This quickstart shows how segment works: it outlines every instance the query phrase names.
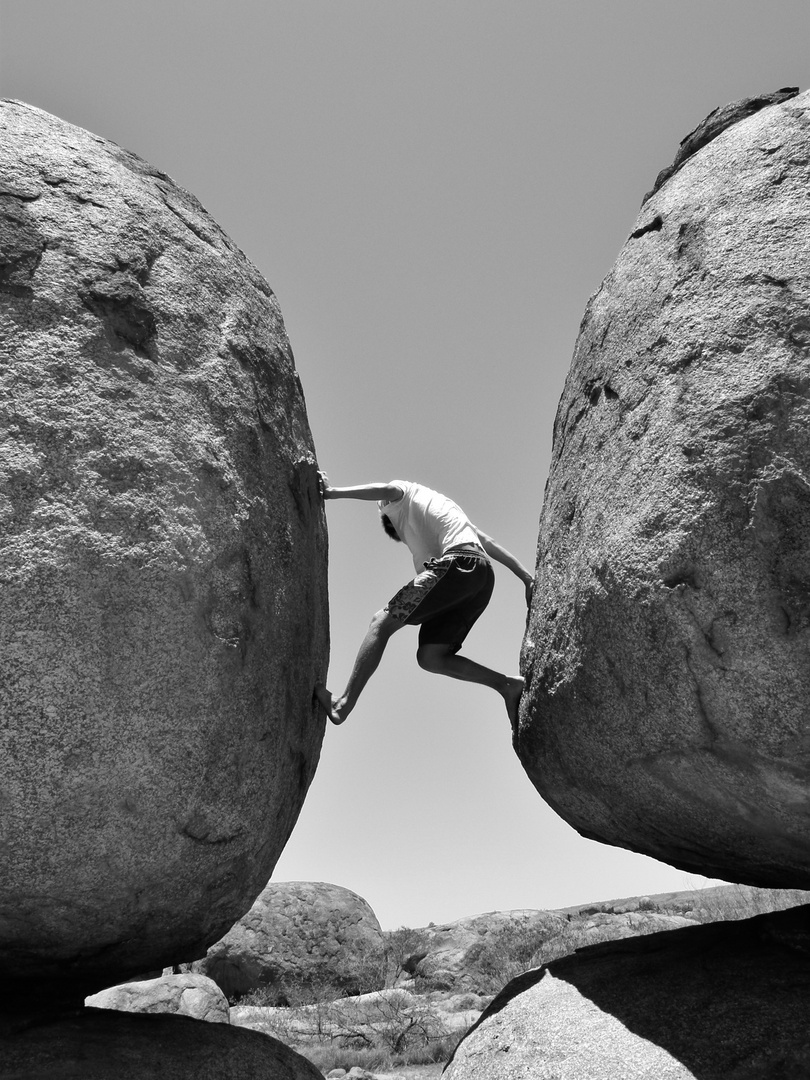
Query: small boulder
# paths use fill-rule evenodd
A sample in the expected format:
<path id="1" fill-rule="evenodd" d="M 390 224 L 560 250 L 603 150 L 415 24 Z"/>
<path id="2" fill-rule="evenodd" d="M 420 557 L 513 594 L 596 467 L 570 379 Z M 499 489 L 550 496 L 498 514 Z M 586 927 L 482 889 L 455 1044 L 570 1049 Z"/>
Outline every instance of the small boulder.
<path id="1" fill-rule="evenodd" d="M 312 989 L 333 988 L 336 996 L 381 989 L 385 983 L 384 939 L 381 927 L 367 901 L 349 890 L 326 882 L 270 882 L 249 910 L 220 941 L 210 947 L 205 958 L 193 964 L 193 970 L 212 978 L 229 998 L 242 996 L 257 987 L 264 988 L 267 1005 L 293 1003 Z"/>
<path id="2" fill-rule="evenodd" d="M 101 1009 L 112 1009 L 129 1012 L 178 1014 L 209 1022 L 230 1023 L 228 1000 L 214 981 L 200 974 L 190 973 L 164 976 L 155 979 L 131 982 L 112 987 L 91 996 L 84 1001 L 86 1006 Z"/>

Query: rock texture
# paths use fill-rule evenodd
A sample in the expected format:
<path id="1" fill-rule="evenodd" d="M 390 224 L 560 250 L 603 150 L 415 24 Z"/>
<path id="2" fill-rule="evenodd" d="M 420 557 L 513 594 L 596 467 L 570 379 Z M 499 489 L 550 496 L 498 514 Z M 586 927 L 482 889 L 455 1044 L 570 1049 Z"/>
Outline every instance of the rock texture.
<path id="1" fill-rule="evenodd" d="M 219 987 L 210 979 L 195 973 L 184 973 L 147 980 L 135 981 L 109 988 L 87 998 L 84 1005 L 97 1009 L 110 1009 L 128 1012 L 178 1014 L 209 1022 L 230 1023 L 230 1013 L 227 999 Z"/>
<path id="2" fill-rule="evenodd" d="M 507 954 L 517 954 L 527 961 L 543 942 L 566 927 L 566 919 L 552 912 L 532 909 L 518 909 L 466 917 L 447 924 L 421 929 L 418 933 L 425 944 L 405 959 L 402 965 L 404 971 L 425 981 L 435 989 L 464 991 L 487 992 L 495 981 L 497 990 L 505 982 L 500 970 L 502 958 Z"/>
<path id="3" fill-rule="evenodd" d="M 810 908 L 800 908 L 739 922 L 713 924 L 596 946 L 517 978 L 505 988 L 462 1041 L 444 1075 L 447 1080 L 725 1080 L 779 1080 L 810 1075 L 810 967 Z"/>
<path id="4" fill-rule="evenodd" d="M 579 949 L 600 943 L 619 940 L 697 925 L 696 920 L 680 916 L 638 911 L 618 914 L 601 912 L 567 923 L 562 931 L 552 934 L 544 944 L 542 959 L 545 963 L 571 954 Z"/>
<path id="5" fill-rule="evenodd" d="M 41 1020 L 31 1026 L 7 1033 L 2 1042 L 2 1080 L 110 1080 L 117 1077 L 121 1080 L 190 1080 L 322 1080 L 322 1073 L 306 1059 L 268 1035 L 223 1024 L 211 1024 L 181 1016 L 129 1014 L 88 1008 L 61 1019 Z"/>
<path id="6" fill-rule="evenodd" d="M 384 938 L 376 916 L 365 900 L 349 890 L 333 884 L 314 882 L 270 882 L 250 909 L 223 938 L 209 949 L 206 957 L 193 965 L 194 970 L 206 975 L 219 985 L 228 997 L 240 996 L 259 986 L 266 988 L 268 1004 L 285 1003 L 307 988 L 329 986 L 345 994 L 381 989 L 384 984 Z"/>
<path id="7" fill-rule="evenodd" d="M 304 402 L 276 298 L 260 275 L 191 195 L 139 158 L 111 143 L 19 102 L 0 103 L 0 756 L 0 978 L 18 994 L 25 985 L 60 989 L 77 997 L 133 975 L 201 955 L 249 906 L 265 884 L 295 822 L 318 758 L 325 723 L 311 703 L 313 681 L 325 672 L 327 657 L 326 535 Z"/>
<path id="8" fill-rule="evenodd" d="M 651 855 L 685 869 L 749 884 L 806 888 L 810 885 L 810 663 L 810 202 L 810 94 L 805 93 L 731 124 L 686 159 L 647 202 L 615 266 L 588 305 L 555 424 L 553 458 L 540 527 L 536 589 L 522 656 L 527 688 L 515 737 L 516 750 L 539 792 L 581 834 Z"/>

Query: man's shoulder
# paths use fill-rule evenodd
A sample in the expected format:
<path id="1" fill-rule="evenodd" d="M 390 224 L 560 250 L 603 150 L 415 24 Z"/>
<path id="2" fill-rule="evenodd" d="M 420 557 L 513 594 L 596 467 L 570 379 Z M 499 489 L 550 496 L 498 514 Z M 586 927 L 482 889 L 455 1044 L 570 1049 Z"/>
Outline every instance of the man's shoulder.
<path id="1" fill-rule="evenodd" d="M 402 501 L 405 496 L 412 494 L 414 490 L 419 486 L 412 482 L 400 480 L 393 480 L 389 482 L 389 488 L 397 490 L 391 492 L 391 497 L 380 505 L 394 505 Z"/>

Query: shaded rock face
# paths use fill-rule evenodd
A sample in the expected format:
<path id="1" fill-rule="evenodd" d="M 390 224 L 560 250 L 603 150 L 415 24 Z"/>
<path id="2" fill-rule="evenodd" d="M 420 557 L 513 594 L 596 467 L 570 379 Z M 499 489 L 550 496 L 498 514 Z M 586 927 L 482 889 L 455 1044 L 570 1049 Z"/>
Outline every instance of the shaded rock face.
<path id="1" fill-rule="evenodd" d="M 300 990 L 327 985 L 345 994 L 381 989 L 384 984 L 384 937 L 376 916 L 365 900 L 349 890 L 332 884 L 316 882 L 270 882 L 250 909 L 223 938 L 209 949 L 206 958 L 193 964 L 193 969 L 213 979 L 229 997 L 242 995 L 259 986 L 268 988 L 268 997 L 283 1005 Z"/>
<path id="2" fill-rule="evenodd" d="M 250 905 L 266 881 L 299 813 L 319 752 L 325 722 L 312 707 L 312 686 L 327 664 L 326 536 L 303 397 L 276 299 L 264 280 L 194 198 L 132 153 L 20 102 L 0 104 L 0 688 L 0 976 L 18 992 L 25 982 L 67 988 L 78 997 L 131 975 L 201 955 Z"/>
<path id="3" fill-rule="evenodd" d="M 544 798 L 585 836 L 646 853 L 684 869 L 751 884 L 803 888 L 810 886 L 810 663 L 810 203 L 810 95 L 805 93 L 729 126 L 685 161 L 647 202 L 612 271 L 588 305 L 555 424 L 553 459 L 540 526 L 538 577 L 522 658 L 527 685 L 514 744 L 527 772 Z"/>
<path id="4" fill-rule="evenodd" d="M 565 927 L 566 921 L 562 916 L 548 911 L 532 909 L 515 909 L 471 916 L 449 923 L 423 929 L 417 932 L 424 940 L 424 947 L 403 961 L 403 971 L 421 979 L 434 989 L 488 992 L 495 982 L 497 988 L 503 985 L 504 979 L 501 973 L 501 964 L 505 955 L 515 953 L 525 960 L 540 947 L 541 943 Z"/>
<path id="5" fill-rule="evenodd" d="M 459 1046 L 443 1076 L 451 1080 L 622 1080 L 630 1076 L 645 1080 L 773 1080 L 810 1075 L 810 981 L 807 961 L 810 954 L 810 908 L 805 907 L 737 922 L 712 924 L 592 947 L 514 979 L 493 1002 Z"/>
<path id="6" fill-rule="evenodd" d="M 87 998 L 84 1005 L 98 1009 L 111 1009 L 129 1012 L 178 1014 L 209 1022 L 230 1023 L 229 1007 L 227 999 L 218 986 L 211 980 L 202 975 L 189 972 L 147 980 L 134 981 L 109 988 Z"/>
<path id="7" fill-rule="evenodd" d="M 111 1076 L 128 1080 L 156 1080 L 162 1076 L 176 1080 L 322 1080 L 322 1073 L 310 1062 L 271 1036 L 225 1024 L 209 1023 L 180 1016 L 132 1014 L 87 1008 L 60 1019 L 44 1020 L 5 1034 L 2 1046 L 3 1080 L 110 1080 Z"/>

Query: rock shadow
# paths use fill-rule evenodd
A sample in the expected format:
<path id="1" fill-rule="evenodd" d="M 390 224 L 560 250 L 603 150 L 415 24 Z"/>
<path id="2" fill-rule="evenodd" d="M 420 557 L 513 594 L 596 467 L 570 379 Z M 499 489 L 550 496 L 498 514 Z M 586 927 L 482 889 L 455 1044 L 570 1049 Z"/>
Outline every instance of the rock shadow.
<path id="1" fill-rule="evenodd" d="M 696 1080 L 721 1080 L 810 1076 L 810 904 L 735 922 L 714 923 L 595 945 L 516 978 L 502 990 L 456 1050 L 456 1059 L 463 1056 L 461 1049 L 489 1019 L 503 1013 L 500 1031 L 512 1033 L 508 1012 L 521 1010 L 520 1024 L 513 1024 L 516 1044 L 518 1026 L 536 1042 L 531 1052 L 538 1067 L 544 1060 L 544 1038 L 557 1064 L 562 1066 L 561 1048 L 581 1046 L 606 1015 L 617 1018 L 630 1035 L 654 1044 L 682 1064 Z M 449 1066 L 451 1076 L 466 1076 L 463 1062 L 457 1073 Z M 580 1003 L 572 1012 L 569 1001 L 578 995 Z M 594 1037 L 592 1051 L 599 1055 L 599 1039 Z M 554 1007 L 565 997 L 566 1008 Z M 540 984 L 550 976 L 551 980 L 541 991 Z M 604 1077 L 615 1075 L 609 1068 Z"/>

